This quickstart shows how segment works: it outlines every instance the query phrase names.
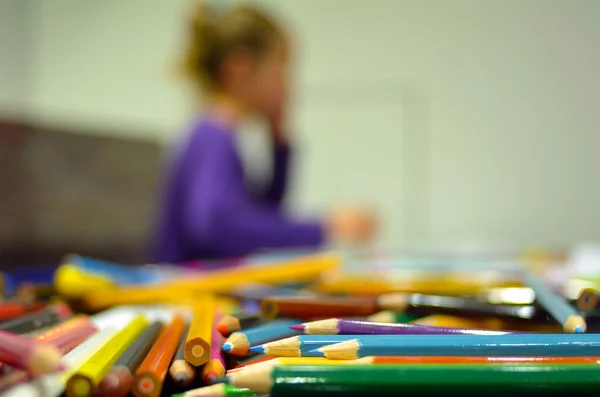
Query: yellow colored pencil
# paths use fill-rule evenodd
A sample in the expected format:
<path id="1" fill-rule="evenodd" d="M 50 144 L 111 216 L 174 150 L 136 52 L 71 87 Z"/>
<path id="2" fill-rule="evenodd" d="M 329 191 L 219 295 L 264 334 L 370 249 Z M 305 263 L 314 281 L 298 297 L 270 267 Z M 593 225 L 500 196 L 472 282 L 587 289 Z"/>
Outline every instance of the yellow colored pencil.
<path id="1" fill-rule="evenodd" d="M 195 294 L 225 292 L 243 284 L 252 282 L 267 283 L 273 282 L 313 280 L 324 272 L 337 268 L 341 262 L 341 258 L 337 254 L 327 253 L 304 256 L 260 265 L 226 268 L 199 275 L 192 275 L 168 281 L 162 284 L 154 286 L 140 286 L 120 287 L 107 291 L 100 289 L 94 289 L 84 294 L 81 298 L 86 307 L 92 311 L 123 304 L 140 304 L 161 302 L 172 303 L 179 303 L 192 302 Z"/>
<path id="2" fill-rule="evenodd" d="M 210 358 L 211 350 L 212 336 L 214 325 L 214 320 L 217 307 L 217 299 L 212 295 L 208 294 L 198 300 L 192 321 L 186 338 L 184 354 L 185 360 L 192 365 L 197 367 L 208 362 Z"/>
<path id="3" fill-rule="evenodd" d="M 239 368 L 234 368 L 226 372 L 229 374 L 240 371 L 243 371 L 250 368 L 255 368 L 265 366 L 271 367 L 280 366 L 301 366 L 305 365 L 308 366 L 331 365 L 342 365 L 352 363 L 352 360 L 330 360 L 326 358 L 314 357 L 281 357 L 270 360 L 263 361 L 253 364 L 246 365 Z"/>
<path id="4" fill-rule="evenodd" d="M 68 380 L 66 386 L 66 393 L 68 397 L 85 397 L 93 394 L 99 383 L 119 357 L 126 349 L 144 330 L 148 325 L 148 321 L 144 315 L 138 315 L 129 324 L 106 343 L 81 366 Z"/>

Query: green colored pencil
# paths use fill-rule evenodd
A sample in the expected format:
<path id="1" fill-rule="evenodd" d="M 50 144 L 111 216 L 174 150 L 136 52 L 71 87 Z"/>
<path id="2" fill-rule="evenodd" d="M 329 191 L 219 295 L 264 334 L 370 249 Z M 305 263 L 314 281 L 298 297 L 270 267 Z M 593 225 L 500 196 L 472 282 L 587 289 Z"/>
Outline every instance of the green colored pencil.
<path id="1" fill-rule="evenodd" d="M 172 397 L 194 397 L 209 396 L 216 397 L 220 396 L 239 397 L 251 396 L 255 394 L 254 392 L 244 388 L 238 388 L 234 386 L 226 384 L 221 383 L 217 384 L 192 390 L 182 393 L 173 395 Z"/>
<path id="2" fill-rule="evenodd" d="M 317 393 L 327 395 L 371 394 L 384 395 L 398 395 L 401 390 L 410 390 L 411 395 L 463 394 L 470 393 L 481 395 L 488 393 L 494 394 L 529 393 L 548 395 L 559 392 L 568 395 L 584 392 L 597 391 L 600 386 L 600 369 L 595 365 L 489 365 L 378 365 L 324 366 L 259 366 L 234 373 L 223 379 L 231 385 L 250 389 L 258 393 L 271 393 L 279 395 L 313 395 Z"/>

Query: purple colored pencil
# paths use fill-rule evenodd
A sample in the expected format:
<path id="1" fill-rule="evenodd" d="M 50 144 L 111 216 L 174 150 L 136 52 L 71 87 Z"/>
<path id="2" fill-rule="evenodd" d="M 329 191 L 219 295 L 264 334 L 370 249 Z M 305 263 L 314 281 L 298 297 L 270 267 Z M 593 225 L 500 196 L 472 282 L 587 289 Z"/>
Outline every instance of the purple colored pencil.
<path id="1" fill-rule="evenodd" d="M 458 334 L 481 335 L 500 335 L 518 333 L 514 331 L 495 331 L 483 329 L 475 329 L 455 328 L 404 323 L 388 323 L 372 322 L 363 320 L 339 319 L 334 318 L 289 326 L 294 330 L 311 335 L 338 335 L 395 334 L 413 335 L 424 334 Z"/>

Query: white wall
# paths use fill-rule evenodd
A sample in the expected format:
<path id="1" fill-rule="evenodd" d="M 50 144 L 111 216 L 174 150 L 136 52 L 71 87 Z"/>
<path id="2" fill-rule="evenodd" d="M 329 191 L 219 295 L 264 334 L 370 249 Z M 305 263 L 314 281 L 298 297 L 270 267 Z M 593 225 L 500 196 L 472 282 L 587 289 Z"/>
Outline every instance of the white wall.
<path id="1" fill-rule="evenodd" d="M 595 152 L 599 146 L 600 82 L 600 2 L 595 0 L 377 1 L 270 0 L 295 27 L 299 57 L 299 97 L 295 110 L 302 147 L 302 160 L 295 191 L 298 205 L 311 208 L 345 200 L 368 198 L 381 208 L 387 224 L 383 242 L 396 245 L 400 242 L 482 240 L 524 243 L 564 243 L 600 238 L 600 218 L 596 210 L 600 197 L 600 160 Z M 37 0 L 29 12 L 34 30 L 33 94 L 28 108 L 36 119 L 48 123 L 131 126 L 144 139 L 143 131 L 152 131 L 151 139 L 163 139 L 181 130 L 189 110 L 183 94 L 167 77 L 169 63 L 177 52 L 185 0 Z"/>
<path id="2" fill-rule="evenodd" d="M 25 110 L 24 108 L 28 98 L 29 92 L 30 75 L 28 58 L 30 54 L 28 27 L 28 10 L 24 1 L 16 0 L 0 0 L 0 116 L 11 119 L 15 119 L 21 116 Z"/>

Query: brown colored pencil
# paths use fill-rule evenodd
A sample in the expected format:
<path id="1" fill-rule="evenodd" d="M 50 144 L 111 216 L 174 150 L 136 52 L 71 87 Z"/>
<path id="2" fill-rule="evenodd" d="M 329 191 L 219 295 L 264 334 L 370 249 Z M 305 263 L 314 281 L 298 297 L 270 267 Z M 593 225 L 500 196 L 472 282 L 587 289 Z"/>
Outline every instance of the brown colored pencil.
<path id="1" fill-rule="evenodd" d="M 321 297 L 294 297 L 285 296 L 281 297 L 272 297 L 265 299 L 261 302 L 261 313 L 265 318 L 272 319 L 278 317 L 285 317 L 301 319 L 308 319 L 337 317 L 368 316 L 374 314 L 380 310 L 375 299 L 365 298 L 343 298 Z"/>
<path id="2" fill-rule="evenodd" d="M 182 337 L 177 351 L 174 359 L 169 369 L 169 374 L 171 378 L 177 386 L 186 386 L 192 383 L 194 379 L 196 374 L 194 370 L 186 360 L 185 361 L 184 355 L 186 339 L 185 336 L 190 327 L 186 327 L 183 333 L 184 337 Z"/>
<path id="3" fill-rule="evenodd" d="M 0 331 L 0 362 L 16 368 L 26 370 L 31 376 L 36 376 L 65 369 L 64 365 L 61 361 L 62 355 L 57 347 L 4 331 Z"/>
<path id="4" fill-rule="evenodd" d="M 176 315 L 171 323 L 166 327 L 162 331 L 146 357 L 137 370 L 134 378 L 133 393 L 136 397 L 158 397 L 161 393 L 165 377 L 172 359 L 182 338 L 185 325 L 185 321 L 182 315 Z"/>
<path id="5" fill-rule="evenodd" d="M 134 374 L 137 369 L 145 358 L 157 339 L 164 325 L 159 321 L 155 321 L 129 346 L 105 376 L 99 384 L 94 397 L 126 397 L 131 391 L 134 381 Z"/>

